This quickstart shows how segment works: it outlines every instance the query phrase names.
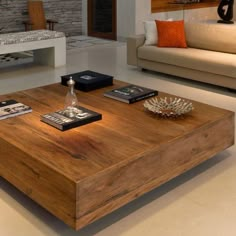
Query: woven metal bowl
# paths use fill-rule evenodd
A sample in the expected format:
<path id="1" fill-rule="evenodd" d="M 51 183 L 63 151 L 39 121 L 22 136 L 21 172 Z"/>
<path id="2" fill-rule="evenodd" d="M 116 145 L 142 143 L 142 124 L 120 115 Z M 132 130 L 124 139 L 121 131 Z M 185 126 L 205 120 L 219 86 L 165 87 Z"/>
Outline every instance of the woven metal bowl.
<path id="1" fill-rule="evenodd" d="M 194 109 L 193 106 L 193 105 L 190 101 L 184 100 L 185 99 L 175 97 L 175 98 L 170 97 L 160 98 L 156 98 L 156 97 L 145 101 L 144 103 L 144 107 L 149 111 L 162 117 L 164 117 L 168 118 L 181 116 L 188 113 Z"/>

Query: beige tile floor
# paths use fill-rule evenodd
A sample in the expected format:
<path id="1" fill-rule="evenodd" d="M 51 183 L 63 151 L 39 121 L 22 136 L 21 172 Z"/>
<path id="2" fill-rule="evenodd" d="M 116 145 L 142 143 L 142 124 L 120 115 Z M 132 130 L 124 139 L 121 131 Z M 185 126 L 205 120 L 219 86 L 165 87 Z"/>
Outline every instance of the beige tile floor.
<path id="1" fill-rule="evenodd" d="M 112 236 L 193 236 L 236 236 L 236 148 L 234 146 L 217 155 L 212 159 L 136 200 L 111 214 L 77 232 L 73 230 L 22 194 L 5 180 L 0 177 L 0 236 Z M 157 73 L 143 72 L 135 68 L 126 65 L 126 48 L 122 43 L 99 45 L 82 49 L 76 49 L 68 51 L 68 61 L 67 66 L 55 70 L 47 67 L 32 65 L 19 66 L 0 70 L 0 94 L 35 87 L 60 81 L 60 75 L 71 73 L 88 69 L 113 75 L 118 79 L 141 85 L 199 101 L 231 110 L 236 112 L 236 94 L 220 88 L 192 82 L 162 75 Z"/>

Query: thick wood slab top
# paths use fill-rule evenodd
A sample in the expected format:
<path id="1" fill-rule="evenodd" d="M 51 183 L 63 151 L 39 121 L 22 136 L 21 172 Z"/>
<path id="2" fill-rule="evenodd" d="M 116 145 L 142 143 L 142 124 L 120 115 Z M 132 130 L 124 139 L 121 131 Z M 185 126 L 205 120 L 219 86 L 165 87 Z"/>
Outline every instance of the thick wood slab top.
<path id="1" fill-rule="evenodd" d="M 86 92 L 76 91 L 80 105 L 101 113 L 103 117 L 102 120 L 87 125 L 62 132 L 40 121 L 40 115 L 58 110 L 63 108 L 67 87 L 57 84 L 50 85 L 5 95 L 0 96 L 0 100 L 13 99 L 28 105 L 32 107 L 34 112 L 0 121 L 1 123 L 1 129 L 0 138 L 21 151 L 28 154 L 53 170 L 62 174 L 68 179 L 78 183 L 85 178 L 96 174 L 105 170 L 121 164 L 128 163 L 159 148 L 164 148 L 166 144 L 189 134 L 219 121 L 223 118 L 235 117 L 233 112 L 196 102 L 193 102 L 195 108 L 193 112 L 182 119 L 170 120 L 157 118 L 144 111 L 143 105 L 143 101 L 132 104 L 126 104 L 103 96 L 103 92 L 126 84 L 119 81 L 114 81 L 114 85 L 112 86 L 90 92 Z M 168 96 L 167 94 L 159 93 L 159 96 Z"/>

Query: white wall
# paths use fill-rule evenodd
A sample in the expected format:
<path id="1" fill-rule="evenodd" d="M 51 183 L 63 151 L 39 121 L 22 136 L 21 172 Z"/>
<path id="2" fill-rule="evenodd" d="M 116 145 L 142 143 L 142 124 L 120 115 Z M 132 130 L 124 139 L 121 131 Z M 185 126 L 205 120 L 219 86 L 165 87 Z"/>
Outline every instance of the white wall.
<path id="1" fill-rule="evenodd" d="M 136 14 L 136 10 L 135 6 L 136 4 L 136 0 L 117 0 L 117 39 L 121 41 L 124 41 L 129 35 L 133 35 L 136 33 L 135 26 Z"/>
<path id="2" fill-rule="evenodd" d="M 157 13 L 152 14 L 151 11 L 151 1 L 149 0 L 136 0 L 136 17 L 135 34 L 139 34 L 144 32 L 143 27 L 143 21 L 147 20 L 158 19 L 165 20 L 169 18 L 173 18 L 174 20 L 178 20 L 183 19 L 186 21 L 198 21 L 212 19 L 218 19 L 217 9 L 216 7 L 204 8 L 194 9 L 192 10 L 176 11 Z"/>
<path id="3" fill-rule="evenodd" d="M 178 20 L 183 19 L 186 21 L 198 21 L 211 19 L 215 19 L 215 20 L 219 19 L 217 12 L 217 8 L 215 7 L 195 9 L 192 10 L 164 12 L 151 14 L 151 0 L 117 0 L 118 8 L 118 15 L 117 13 L 118 22 L 117 20 L 118 25 L 117 29 L 118 40 L 119 38 L 123 39 L 130 35 L 135 34 L 142 34 L 144 31 L 143 25 L 143 21 L 147 20 L 158 19 L 164 20 L 169 18 L 173 18 L 174 20 Z"/>
<path id="4" fill-rule="evenodd" d="M 82 33 L 83 35 L 87 35 L 87 0 L 82 0 Z"/>
<path id="5" fill-rule="evenodd" d="M 233 20 L 236 21 L 236 2 L 234 2 L 234 13 Z"/>

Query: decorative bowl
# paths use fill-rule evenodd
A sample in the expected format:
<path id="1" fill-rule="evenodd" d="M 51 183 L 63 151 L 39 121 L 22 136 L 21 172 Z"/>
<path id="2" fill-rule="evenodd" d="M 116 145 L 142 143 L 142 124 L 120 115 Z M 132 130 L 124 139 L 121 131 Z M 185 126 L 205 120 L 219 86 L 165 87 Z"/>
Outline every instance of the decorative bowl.
<path id="1" fill-rule="evenodd" d="M 173 118 L 181 116 L 188 113 L 194 109 L 193 105 L 190 101 L 184 100 L 185 99 L 175 97 L 175 98 L 170 97 L 160 98 L 156 98 L 156 97 L 145 101 L 144 103 L 144 107 L 149 111 L 162 117 L 169 118 Z"/>

